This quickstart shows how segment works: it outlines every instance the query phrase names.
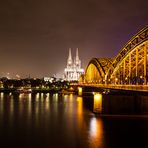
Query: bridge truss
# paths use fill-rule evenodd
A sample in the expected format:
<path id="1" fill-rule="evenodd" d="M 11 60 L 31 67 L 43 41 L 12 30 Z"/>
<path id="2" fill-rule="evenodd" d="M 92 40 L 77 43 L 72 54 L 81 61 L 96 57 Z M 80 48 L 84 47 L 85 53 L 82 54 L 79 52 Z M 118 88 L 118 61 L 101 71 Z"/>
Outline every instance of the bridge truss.
<path id="1" fill-rule="evenodd" d="M 143 84 L 147 85 L 148 83 L 148 26 L 141 30 L 132 38 L 129 41 L 122 49 L 119 53 L 115 58 L 95 58 L 91 59 L 86 69 L 83 79 L 80 80 L 84 82 L 84 83 L 93 84 L 108 84 L 137 85 L 143 85 Z"/>

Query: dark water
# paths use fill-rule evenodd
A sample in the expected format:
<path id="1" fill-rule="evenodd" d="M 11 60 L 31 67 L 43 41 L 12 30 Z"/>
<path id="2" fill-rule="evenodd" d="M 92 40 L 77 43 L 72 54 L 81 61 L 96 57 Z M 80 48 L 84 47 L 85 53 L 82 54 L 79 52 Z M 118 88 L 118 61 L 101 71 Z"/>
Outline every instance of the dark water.
<path id="1" fill-rule="evenodd" d="M 61 148 L 59 147 L 68 148 L 113 148 L 128 147 L 132 148 L 136 146 L 140 148 L 147 147 L 148 145 L 148 117 L 121 117 L 117 116 L 113 117 L 102 117 L 96 116 L 83 105 L 83 99 L 74 95 L 70 95 L 60 96 L 56 94 L 38 94 L 34 95 L 30 94 L 22 94 L 18 96 L 14 96 L 10 94 L 5 94 L 1 93 L 0 96 L 0 147 L 5 148 L 9 147 L 22 148 L 32 148 L 36 147 L 45 148 Z"/>

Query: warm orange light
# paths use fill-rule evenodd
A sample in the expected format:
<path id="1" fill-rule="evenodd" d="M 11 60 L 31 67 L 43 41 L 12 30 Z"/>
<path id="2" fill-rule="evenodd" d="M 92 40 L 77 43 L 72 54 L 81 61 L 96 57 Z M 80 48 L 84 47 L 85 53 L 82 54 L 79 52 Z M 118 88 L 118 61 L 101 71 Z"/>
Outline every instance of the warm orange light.
<path id="1" fill-rule="evenodd" d="M 90 147 L 102 147 L 103 137 L 103 126 L 102 119 L 94 117 L 92 119 L 91 117 L 90 124 L 89 139 L 90 139 L 89 146 Z"/>
<path id="2" fill-rule="evenodd" d="M 82 87 L 78 87 L 78 95 L 81 96 L 82 96 Z"/>
<path id="3" fill-rule="evenodd" d="M 102 95 L 99 93 L 95 93 L 94 95 L 94 99 L 98 101 L 101 99 Z"/>
<path id="4" fill-rule="evenodd" d="M 70 87 L 70 90 L 73 91 L 75 89 L 72 87 Z"/>
<path id="5" fill-rule="evenodd" d="M 94 104 L 93 111 L 96 113 L 101 113 L 102 111 L 102 94 L 98 93 L 94 93 Z"/>
<path id="6" fill-rule="evenodd" d="M 78 116 L 82 116 L 83 104 L 82 97 L 77 97 L 78 109 L 77 108 L 78 114 Z"/>

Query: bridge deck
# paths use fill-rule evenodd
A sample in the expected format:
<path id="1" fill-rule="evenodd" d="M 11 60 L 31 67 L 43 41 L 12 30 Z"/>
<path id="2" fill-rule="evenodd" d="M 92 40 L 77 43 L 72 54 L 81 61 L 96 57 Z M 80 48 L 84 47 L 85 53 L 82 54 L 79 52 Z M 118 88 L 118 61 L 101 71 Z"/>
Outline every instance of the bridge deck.
<path id="1" fill-rule="evenodd" d="M 142 92 L 140 91 L 147 92 L 148 92 L 148 85 L 112 85 L 98 84 L 78 84 L 81 86 L 85 86 L 94 87 L 101 88 L 106 89 L 104 88 L 109 89 L 115 89 L 126 90 L 138 91 Z"/>

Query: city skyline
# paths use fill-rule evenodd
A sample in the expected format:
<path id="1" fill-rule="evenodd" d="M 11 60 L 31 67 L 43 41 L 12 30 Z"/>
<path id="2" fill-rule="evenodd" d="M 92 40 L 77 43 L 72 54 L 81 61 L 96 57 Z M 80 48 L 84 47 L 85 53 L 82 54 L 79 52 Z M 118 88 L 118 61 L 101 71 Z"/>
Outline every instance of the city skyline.
<path id="1" fill-rule="evenodd" d="M 69 48 L 75 49 L 79 48 L 80 57 L 82 61 L 82 67 L 85 69 L 89 61 L 94 57 L 114 57 L 135 33 L 147 25 L 148 19 L 148 2 L 145 0 L 137 1 L 139 0 L 123 1 L 123 2 L 115 0 L 109 1 L 110 0 L 103 1 L 93 0 L 83 0 L 79 1 L 73 0 L 54 1 L 48 0 L 38 1 L 40 0 L 24 1 L 15 0 L 8 2 L 6 1 L 0 2 L 0 17 L 1 21 L 0 26 L 0 73 L 9 73 L 13 75 L 18 74 L 23 77 L 29 76 L 34 77 L 39 77 L 57 75 L 63 74 L 67 61 L 68 52 Z"/>

